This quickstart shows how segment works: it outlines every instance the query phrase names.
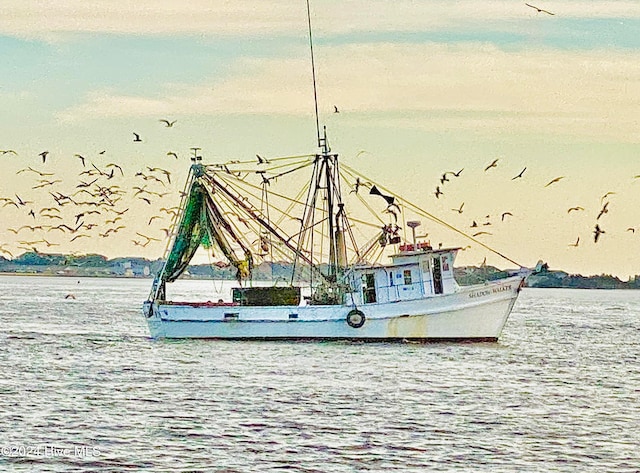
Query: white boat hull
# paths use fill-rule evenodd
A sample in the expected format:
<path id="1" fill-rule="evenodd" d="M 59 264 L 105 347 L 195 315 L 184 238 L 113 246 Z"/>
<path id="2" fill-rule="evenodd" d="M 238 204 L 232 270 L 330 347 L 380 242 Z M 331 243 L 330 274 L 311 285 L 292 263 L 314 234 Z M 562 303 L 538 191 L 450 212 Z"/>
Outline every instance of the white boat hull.
<path id="1" fill-rule="evenodd" d="M 358 340 L 461 340 L 494 341 L 498 339 L 513 307 L 526 276 L 520 275 L 479 285 L 461 287 L 456 293 L 395 302 L 361 305 L 356 308 L 365 315 L 365 323 L 357 329 L 347 323 L 347 314 L 355 308 L 347 305 L 268 306 L 250 306 L 150 301 L 144 303 L 144 312 L 153 338 L 270 339 L 335 339 Z"/>

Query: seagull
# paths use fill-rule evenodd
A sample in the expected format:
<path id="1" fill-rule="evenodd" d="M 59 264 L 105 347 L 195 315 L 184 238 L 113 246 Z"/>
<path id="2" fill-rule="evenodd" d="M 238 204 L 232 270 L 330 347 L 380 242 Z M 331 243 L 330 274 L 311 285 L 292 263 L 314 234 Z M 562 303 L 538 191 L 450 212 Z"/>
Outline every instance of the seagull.
<path id="1" fill-rule="evenodd" d="M 478 232 L 472 235 L 474 237 L 476 237 L 482 235 L 493 235 L 489 232 L 482 231 Z"/>
<path id="2" fill-rule="evenodd" d="M 107 169 L 109 167 L 117 168 L 120 171 L 122 176 L 124 176 L 124 174 L 122 168 L 118 165 L 114 163 L 110 163 L 106 165 Z"/>
<path id="3" fill-rule="evenodd" d="M 172 156 L 176 159 L 178 159 L 178 155 L 174 152 L 170 152 L 172 151 L 168 152 L 167 151 L 167 156 Z"/>
<path id="4" fill-rule="evenodd" d="M 258 161 L 258 163 L 259 165 L 264 164 L 269 164 L 269 161 L 266 159 L 257 154 L 256 153 L 256 157 Z"/>
<path id="5" fill-rule="evenodd" d="M 337 107 L 337 106 L 334 105 L 334 113 L 340 113 Z"/>
<path id="6" fill-rule="evenodd" d="M 435 191 L 434 193 L 436 198 L 439 198 L 440 195 L 444 195 L 443 194 L 441 191 L 439 186 L 437 186 Z"/>
<path id="7" fill-rule="evenodd" d="M 527 168 L 525 166 L 522 171 L 517 175 L 510 180 L 514 180 L 518 178 L 522 178 L 523 175 Z"/>
<path id="8" fill-rule="evenodd" d="M 553 184 L 559 182 L 562 178 L 563 180 L 564 176 L 560 176 L 560 177 L 555 178 L 549 182 L 544 186 L 545 188 Z"/>
<path id="9" fill-rule="evenodd" d="M 602 196 L 600 200 L 601 200 L 601 204 L 604 200 L 604 199 L 610 195 L 613 195 L 617 193 L 615 192 L 608 192 Z"/>
<path id="10" fill-rule="evenodd" d="M 134 136 L 134 140 L 132 141 L 136 142 L 140 142 L 142 141 L 139 134 L 138 134 L 134 132 L 133 131 Z"/>
<path id="11" fill-rule="evenodd" d="M 501 216 L 501 220 L 504 221 L 505 217 L 508 216 L 512 216 L 514 215 L 510 212 L 503 212 Z"/>
<path id="12" fill-rule="evenodd" d="M 572 211 L 579 211 L 584 210 L 584 208 L 579 206 L 575 206 L 577 207 L 572 207 L 567 210 L 567 213 L 570 213 Z"/>
<path id="13" fill-rule="evenodd" d="M 602 234 L 606 233 L 603 229 L 602 231 L 597 223 L 594 230 L 594 242 L 597 243 L 600 236 Z"/>
<path id="14" fill-rule="evenodd" d="M 171 127 L 175 124 L 177 120 L 170 121 L 166 119 L 160 119 L 159 121 L 163 123 L 165 123 L 166 127 Z"/>
<path id="15" fill-rule="evenodd" d="M 497 167 L 497 163 L 499 160 L 499 158 L 496 159 L 484 169 L 485 172 L 489 170 L 489 169 L 493 167 Z"/>
<path id="16" fill-rule="evenodd" d="M 631 227 L 630 227 L 625 230 L 627 231 L 632 231 L 630 232 L 635 233 L 635 228 Z"/>
<path id="17" fill-rule="evenodd" d="M 354 188 L 348 193 L 353 193 L 357 194 L 359 190 L 360 186 L 370 187 L 372 183 L 368 182 L 362 182 L 359 177 L 356 177 L 356 182 L 355 180 Z"/>
<path id="18" fill-rule="evenodd" d="M 545 10 L 533 5 L 529 4 L 530 3 L 525 3 L 525 5 L 536 10 L 537 10 L 538 13 L 545 13 L 549 15 L 554 16 L 555 14 L 549 11 Z"/>
<path id="19" fill-rule="evenodd" d="M 570 246 L 577 247 L 579 244 L 580 238 L 578 237 L 575 243 L 571 244 L 568 245 Z"/>
<path id="20" fill-rule="evenodd" d="M 68 240 L 71 242 L 79 238 L 84 237 L 89 237 L 90 239 L 90 235 L 84 234 L 79 234 Z"/>
<path id="21" fill-rule="evenodd" d="M 463 213 L 463 209 L 462 211 L 464 205 L 464 201 L 460 206 L 459 208 L 455 208 L 450 210 L 455 211 L 459 213 L 459 214 Z"/>
<path id="22" fill-rule="evenodd" d="M 74 156 L 81 160 L 83 167 L 85 167 L 85 157 L 83 157 L 83 156 L 79 154 L 75 154 Z"/>
<path id="23" fill-rule="evenodd" d="M 459 177 L 462 172 L 465 169 L 463 168 L 461 169 L 456 173 L 457 172 L 448 172 L 451 174 L 455 177 Z"/>
<path id="24" fill-rule="evenodd" d="M 444 182 L 449 182 L 449 179 L 445 176 L 447 176 L 447 172 L 446 172 L 441 176 L 440 180 L 441 184 L 444 184 Z"/>
<path id="25" fill-rule="evenodd" d="M 609 202 L 606 202 L 600 211 L 597 217 L 597 221 L 598 220 L 606 213 L 608 213 L 608 208 Z"/>
<path id="26" fill-rule="evenodd" d="M 44 151 L 38 155 L 42 157 L 42 162 L 45 163 L 46 161 L 47 156 L 49 153 L 49 151 Z"/>
<path id="27" fill-rule="evenodd" d="M 11 149 L 7 150 L 0 150 L 0 153 L 4 155 L 5 154 L 11 153 L 15 155 L 17 155 L 17 152 L 14 150 Z"/>

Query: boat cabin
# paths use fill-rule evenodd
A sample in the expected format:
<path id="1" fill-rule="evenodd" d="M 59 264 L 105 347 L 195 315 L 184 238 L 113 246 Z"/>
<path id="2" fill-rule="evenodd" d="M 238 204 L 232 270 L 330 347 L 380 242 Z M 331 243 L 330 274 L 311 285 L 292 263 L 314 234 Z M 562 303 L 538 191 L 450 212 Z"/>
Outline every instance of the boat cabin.
<path id="1" fill-rule="evenodd" d="M 353 296 L 354 303 L 358 305 L 364 304 L 394 302 L 452 293 L 457 290 L 458 285 L 454 278 L 453 267 L 458 248 L 434 249 L 425 243 L 405 244 L 399 246 L 399 252 L 391 256 L 392 263 L 388 265 L 356 267 L 354 271 L 353 287 L 354 291 L 349 297 Z"/>

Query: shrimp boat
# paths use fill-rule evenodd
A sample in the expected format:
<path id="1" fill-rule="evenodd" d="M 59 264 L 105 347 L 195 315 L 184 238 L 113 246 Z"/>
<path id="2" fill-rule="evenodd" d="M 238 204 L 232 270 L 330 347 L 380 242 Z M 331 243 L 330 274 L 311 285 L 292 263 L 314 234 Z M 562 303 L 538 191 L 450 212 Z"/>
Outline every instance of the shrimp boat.
<path id="1" fill-rule="evenodd" d="M 162 269 L 155 277 L 149 299 L 142 305 L 152 338 L 405 340 L 458 340 L 497 341 L 530 271 L 523 266 L 499 279 L 466 286 L 459 285 L 454 276 L 454 262 L 460 246 L 433 248 L 429 241 L 417 239 L 414 231 L 422 223 L 414 218 L 425 218 L 438 225 L 444 222 L 340 162 L 328 143 L 325 130 L 320 152 L 304 156 L 296 156 L 205 165 L 195 156 Z M 182 275 L 200 246 L 211 251 L 217 267 L 226 266 L 235 273 L 237 283 L 228 300 L 203 302 L 173 301 L 167 295 L 167 285 Z M 273 281 L 253 281 L 257 264 L 272 269 Z M 356 237 L 369 231 L 370 237 L 360 245 Z M 373 213 L 365 217 L 356 204 Z M 468 236 L 480 246 L 489 247 Z M 306 180 L 297 176 L 306 172 Z M 341 191 L 345 183 L 350 191 Z"/>
<path id="2" fill-rule="evenodd" d="M 326 128 L 320 132 L 310 19 L 309 25 L 316 117 L 317 148 L 313 154 L 238 160 L 206 165 L 195 151 L 179 211 L 174 222 L 162 269 L 155 277 L 148 300 L 142 305 L 152 338 L 277 339 L 416 340 L 460 340 L 495 341 L 499 337 L 530 271 L 522 266 L 498 279 L 467 286 L 459 285 L 454 276 L 454 261 L 462 246 L 433 247 L 427 239 L 415 236 L 422 219 L 444 226 L 490 251 L 490 247 L 450 226 L 433 215 L 339 161 L 328 142 Z M 171 300 L 166 287 L 181 276 L 200 247 L 207 249 L 218 267 L 229 267 L 238 282 L 227 300 L 200 302 Z M 265 267 L 271 270 L 271 281 L 265 282 Z"/>

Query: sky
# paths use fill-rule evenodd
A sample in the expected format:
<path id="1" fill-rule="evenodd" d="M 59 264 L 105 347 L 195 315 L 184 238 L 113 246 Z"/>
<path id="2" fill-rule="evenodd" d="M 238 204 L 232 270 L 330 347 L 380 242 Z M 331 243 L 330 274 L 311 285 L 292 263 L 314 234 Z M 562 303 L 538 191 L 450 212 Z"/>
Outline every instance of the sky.
<path id="1" fill-rule="evenodd" d="M 640 177 L 640 128 L 640 1 L 537 1 L 532 4 L 553 14 L 539 12 L 520 1 L 311 0 L 320 123 L 327 126 L 330 143 L 342 161 L 461 230 L 473 235 L 472 221 L 490 233 L 477 239 L 529 268 L 542 259 L 552 268 L 585 275 L 611 274 L 624 278 L 640 273 Z M 0 201 L 0 256 L 16 256 L 34 246 L 41 252 L 98 253 L 108 256 L 161 257 L 167 243 L 162 230 L 170 218 L 157 209 L 176 206 L 188 172 L 190 147 L 199 147 L 206 163 L 317 152 L 305 1 L 140 0 L 135 2 L 71 0 L 3 0 L 0 10 L 0 150 L 17 152 L 0 154 L 0 198 L 34 202 L 25 206 Z M 74 186 L 95 178 L 77 175 L 92 164 L 105 173 L 114 170 L 113 184 L 129 189 L 146 184 L 157 193 L 152 204 L 133 198 L 115 225 L 125 227 L 106 235 L 105 216 L 85 215 L 77 220 L 97 224 L 88 236 L 72 240 L 67 232 L 47 230 L 61 220 L 43 216 L 39 209 L 55 204 L 50 193 L 82 190 Z M 474 245 L 459 256 L 459 264 L 478 264 L 484 260 L 499 267 L 514 267 L 493 254 L 485 255 Z M 146 166 L 169 170 L 172 182 L 142 179 L 136 172 L 151 173 Z M 424 220 L 421 230 L 447 245 L 444 234 Z M 440 184 L 441 174 L 462 169 L 460 176 Z M 596 244 L 593 232 L 597 223 L 604 232 Z M 66 209 L 65 223 L 78 217 Z M 28 167 L 54 176 L 39 176 Z M 170 128 L 159 120 L 177 121 Z M 48 151 L 45 163 L 38 154 Z M 87 160 L 84 168 L 76 154 Z M 434 196 L 438 185 L 444 195 Z M 164 216 L 149 223 L 151 215 Z M 42 225 L 43 229 L 19 228 Z"/>

